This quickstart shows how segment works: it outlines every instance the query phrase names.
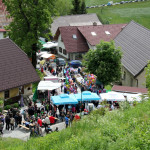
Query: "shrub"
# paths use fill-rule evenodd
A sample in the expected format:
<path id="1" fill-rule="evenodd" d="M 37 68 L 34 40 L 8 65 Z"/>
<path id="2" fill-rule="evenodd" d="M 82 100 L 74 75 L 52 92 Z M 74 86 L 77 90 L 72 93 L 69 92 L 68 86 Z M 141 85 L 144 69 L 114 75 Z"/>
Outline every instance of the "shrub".
<path id="1" fill-rule="evenodd" d="M 9 100 L 4 101 L 4 105 L 10 105 L 14 102 L 13 101 L 12 99 L 7 99 Z"/>
<path id="2" fill-rule="evenodd" d="M 2 112 L 2 108 L 0 108 L 0 112 Z"/>
<path id="3" fill-rule="evenodd" d="M 8 105 L 4 106 L 4 109 L 6 110 L 11 109 L 11 105 Z"/>
<path id="4" fill-rule="evenodd" d="M 12 103 L 12 107 L 17 108 L 19 108 L 19 104 L 18 103 L 14 103 L 13 105 Z"/>

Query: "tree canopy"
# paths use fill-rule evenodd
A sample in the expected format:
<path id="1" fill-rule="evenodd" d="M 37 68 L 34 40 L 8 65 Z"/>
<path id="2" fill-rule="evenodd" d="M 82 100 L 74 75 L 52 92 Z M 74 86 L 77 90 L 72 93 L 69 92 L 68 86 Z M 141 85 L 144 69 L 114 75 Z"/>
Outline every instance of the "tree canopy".
<path id="1" fill-rule="evenodd" d="M 86 69 L 87 72 L 92 73 L 96 75 L 98 80 L 104 85 L 107 85 L 111 83 L 119 80 L 121 75 L 121 58 L 122 54 L 119 47 L 117 48 L 116 49 L 113 41 L 109 42 L 107 42 L 101 41 L 100 44 L 96 45 L 96 50 L 93 50 L 91 49 L 84 55 L 83 60 L 83 64 L 85 65 Z"/>
<path id="2" fill-rule="evenodd" d="M 62 16 L 71 14 L 72 5 L 72 1 L 70 0 L 57 0 L 55 6 L 57 9 L 59 15 Z"/>
<path id="3" fill-rule="evenodd" d="M 150 95 L 150 62 L 149 60 L 147 67 L 145 68 L 146 74 L 146 86 L 148 89 Z"/>
<path id="4" fill-rule="evenodd" d="M 80 1 L 82 0 L 73 0 L 72 3 L 73 7 L 72 10 L 72 14 L 86 14 L 87 12 L 86 13 L 86 8 L 85 1 L 84 0 Z"/>
<path id="5" fill-rule="evenodd" d="M 49 29 L 51 22 L 52 24 L 52 18 L 50 17 L 54 16 L 55 12 L 55 6 L 54 8 L 55 0 L 3 0 L 3 2 L 6 6 L 9 13 L 9 17 L 13 18 L 12 19 L 12 22 L 5 28 L 9 29 L 10 32 L 9 33 L 10 38 L 20 47 L 26 52 L 29 57 L 32 57 L 32 63 L 35 68 L 36 66 L 36 52 L 38 48 L 37 47 L 38 40 L 40 36 L 43 36 L 43 31 Z"/>

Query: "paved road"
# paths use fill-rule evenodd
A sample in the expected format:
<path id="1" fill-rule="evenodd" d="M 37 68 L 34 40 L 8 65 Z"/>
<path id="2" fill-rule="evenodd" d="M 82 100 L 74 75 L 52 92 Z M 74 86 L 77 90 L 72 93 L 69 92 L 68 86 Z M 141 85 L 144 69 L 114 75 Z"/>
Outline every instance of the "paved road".
<path id="1" fill-rule="evenodd" d="M 16 128 L 13 130 L 8 130 L 10 131 L 6 130 L 3 130 L 3 133 L 5 133 L 1 136 L 7 138 L 8 138 L 8 137 L 21 139 L 22 140 L 27 141 L 30 137 L 30 131 L 25 130 L 27 129 L 16 127 L 18 128 Z M 54 131 L 56 128 L 57 126 L 59 131 L 65 129 L 65 122 L 62 122 L 51 126 L 52 130 Z M 46 135 L 45 130 L 45 128 L 42 128 L 43 136 L 45 136 Z"/>

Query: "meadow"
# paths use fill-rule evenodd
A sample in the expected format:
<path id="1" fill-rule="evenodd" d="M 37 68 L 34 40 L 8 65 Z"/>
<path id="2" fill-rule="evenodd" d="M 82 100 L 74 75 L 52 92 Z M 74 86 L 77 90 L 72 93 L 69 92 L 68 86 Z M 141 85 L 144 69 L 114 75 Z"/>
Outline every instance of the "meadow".
<path id="1" fill-rule="evenodd" d="M 138 23 L 150 29 L 150 1 L 144 1 L 146 2 L 141 2 L 129 3 L 123 4 L 112 6 L 106 6 L 98 8 L 93 8 L 87 9 L 88 13 L 96 13 L 103 24 L 113 24 L 128 23 L 132 20 L 133 20 Z"/>
<path id="2" fill-rule="evenodd" d="M 150 100 L 140 103 L 135 106 L 131 106 L 126 103 L 120 104 L 121 108 L 118 110 L 110 111 L 102 109 L 96 110 L 98 111 L 93 111 L 90 115 L 86 116 L 81 120 L 77 122 L 73 122 L 72 127 L 58 132 L 53 133 L 43 137 L 32 138 L 26 142 L 20 140 L 14 139 L 9 138 L 0 140 L 0 148 L 3 150 L 128 150 L 150 150 L 150 142 L 149 138 L 150 132 L 150 104 Z"/>

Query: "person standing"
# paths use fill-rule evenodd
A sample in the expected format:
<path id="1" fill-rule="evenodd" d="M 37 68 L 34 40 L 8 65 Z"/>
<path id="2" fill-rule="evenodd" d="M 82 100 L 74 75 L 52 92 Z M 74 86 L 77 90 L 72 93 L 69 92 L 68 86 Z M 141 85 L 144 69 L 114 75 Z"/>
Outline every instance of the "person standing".
<path id="1" fill-rule="evenodd" d="M 5 118 L 6 126 L 6 130 L 9 130 L 10 120 L 10 118 L 8 114 L 7 114 Z"/>
<path id="2" fill-rule="evenodd" d="M 18 116 L 18 124 L 21 124 L 22 120 L 22 117 L 20 113 Z"/>
<path id="3" fill-rule="evenodd" d="M 65 119 L 66 129 L 68 127 L 69 123 L 69 119 L 68 114 L 66 117 L 65 115 Z"/>
<path id="4" fill-rule="evenodd" d="M 3 134 L 3 123 L 0 119 L 0 133 Z"/>
<path id="5" fill-rule="evenodd" d="M 41 128 L 42 126 L 42 121 L 39 116 L 38 119 L 37 123 L 38 123 Z"/>
<path id="6" fill-rule="evenodd" d="M 11 130 L 14 130 L 14 126 L 15 118 L 14 120 L 13 115 L 10 119 Z"/>

